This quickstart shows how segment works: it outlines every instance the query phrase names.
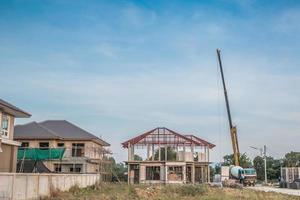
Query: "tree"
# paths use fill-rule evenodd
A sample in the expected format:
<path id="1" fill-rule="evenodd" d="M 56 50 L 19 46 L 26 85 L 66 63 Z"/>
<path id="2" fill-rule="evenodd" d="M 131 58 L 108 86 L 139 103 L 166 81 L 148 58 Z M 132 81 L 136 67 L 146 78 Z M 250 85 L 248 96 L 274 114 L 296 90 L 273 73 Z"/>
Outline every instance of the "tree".
<path id="1" fill-rule="evenodd" d="M 216 174 L 221 174 L 221 164 L 219 163 L 218 162 L 215 166 L 215 170 Z"/>
<path id="2" fill-rule="evenodd" d="M 258 180 L 264 180 L 264 159 L 260 156 L 256 156 L 253 161 L 253 167 L 256 169 L 257 177 Z"/>
<path id="3" fill-rule="evenodd" d="M 296 167 L 300 166 L 300 152 L 293 152 L 292 150 L 292 152 L 285 154 L 285 158 L 283 160 L 283 165 L 286 167 Z"/>
<path id="4" fill-rule="evenodd" d="M 136 154 L 134 156 L 134 160 L 137 161 L 142 161 L 144 159 L 142 157 Z"/>
<path id="5" fill-rule="evenodd" d="M 176 154 L 177 154 L 175 150 L 174 152 L 174 149 L 170 147 L 167 147 L 167 160 L 171 161 L 175 161 L 176 159 Z M 165 160 L 165 148 L 160 148 L 161 150 L 161 160 Z M 154 156 L 155 160 L 158 160 L 159 156 L 159 150 L 158 148 L 155 152 Z"/>
<path id="6" fill-rule="evenodd" d="M 280 175 L 281 160 L 275 159 L 273 157 L 269 156 L 267 158 L 267 177 L 269 180 L 273 180 L 275 179 L 277 180 Z"/>
<path id="7" fill-rule="evenodd" d="M 240 166 L 244 168 L 247 168 L 252 167 L 252 163 L 250 159 L 246 154 L 247 153 L 243 153 L 240 157 Z M 228 154 L 230 155 L 226 155 L 222 158 L 224 158 L 224 161 L 223 166 L 227 166 L 234 165 L 234 158 L 233 154 Z"/>
<path id="8" fill-rule="evenodd" d="M 127 176 L 126 174 L 128 170 L 127 171 L 127 166 L 123 164 L 125 163 L 119 162 L 121 163 L 116 163 L 115 159 L 111 157 L 109 160 L 112 162 L 112 180 L 113 182 L 122 181 L 127 181 Z"/>
<path id="9" fill-rule="evenodd" d="M 280 171 L 281 161 L 270 156 L 268 157 L 267 158 L 267 178 L 270 180 L 278 179 L 278 178 L 280 175 Z M 258 156 L 254 158 L 253 163 L 255 170 L 256 168 L 257 175 L 257 179 L 260 180 L 264 180 L 265 176 L 264 165 L 264 160 L 262 157 Z"/>
<path id="10" fill-rule="evenodd" d="M 215 177 L 216 172 L 215 168 L 211 166 L 209 166 L 210 170 L 210 180 L 213 181 L 214 179 L 214 175 Z"/>

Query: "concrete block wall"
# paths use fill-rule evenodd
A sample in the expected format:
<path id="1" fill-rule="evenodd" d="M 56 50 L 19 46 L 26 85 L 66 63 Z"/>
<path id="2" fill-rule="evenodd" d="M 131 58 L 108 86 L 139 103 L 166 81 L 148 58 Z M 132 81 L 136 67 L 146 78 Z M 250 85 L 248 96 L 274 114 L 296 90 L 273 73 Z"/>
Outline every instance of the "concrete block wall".
<path id="1" fill-rule="evenodd" d="M 0 200 L 17 200 L 34 199 L 38 199 L 45 196 L 50 196 L 51 192 L 58 191 L 67 191 L 73 186 L 77 185 L 81 188 L 87 187 L 93 185 L 101 180 L 99 174 L 42 174 L 20 173 L 0 173 Z"/>

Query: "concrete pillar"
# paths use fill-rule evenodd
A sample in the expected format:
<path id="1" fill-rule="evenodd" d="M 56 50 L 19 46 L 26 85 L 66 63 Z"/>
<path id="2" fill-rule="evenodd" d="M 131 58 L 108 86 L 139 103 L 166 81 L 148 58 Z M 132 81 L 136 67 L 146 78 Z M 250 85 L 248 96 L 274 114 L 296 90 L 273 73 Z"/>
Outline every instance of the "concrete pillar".
<path id="1" fill-rule="evenodd" d="M 135 152 L 134 153 L 135 148 L 134 150 L 134 145 L 132 145 L 131 150 L 131 159 L 134 160 L 134 156 Z"/>
<path id="2" fill-rule="evenodd" d="M 204 149 L 205 161 L 206 163 L 207 161 L 207 147 L 205 145 Z"/>
<path id="3" fill-rule="evenodd" d="M 129 186 L 130 182 L 130 164 L 128 164 L 128 171 L 127 178 L 128 180 L 127 181 Z"/>
<path id="4" fill-rule="evenodd" d="M 150 160 L 150 146 L 151 145 L 147 144 L 147 160 Z"/>
<path id="5" fill-rule="evenodd" d="M 152 161 L 154 161 L 155 154 L 154 149 L 154 144 L 152 144 Z"/>
<path id="6" fill-rule="evenodd" d="M 210 183 L 210 168 L 208 164 L 207 169 L 207 182 Z"/>
<path id="7" fill-rule="evenodd" d="M 192 184 L 195 184 L 195 167 L 194 163 L 191 167 L 191 178 Z"/>
<path id="8" fill-rule="evenodd" d="M 167 161 L 167 145 L 165 145 L 165 161 Z"/>
<path id="9" fill-rule="evenodd" d="M 186 161 L 186 148 L 187 147 L 183 146 L 183 161 Z"/>
<path id="10" fill-rule="evenodd" d="M 132 161 L 131 157 L 132 159 L 131 155 L 131 151 L 132 153 L 131 148 L 131 144 L 129 142 L 128 147 L 128 161 Z"/>
<path id="11" fill-rule="evenodd" d="M 193 144 L 192 143 L 191 148 L 192 158 L 194 162 L 194 149 L 195 145 Z"/>
<path id="12" fill-rule="evenodd" d="M 210 151 L 208 147 L 207 149 L 207 162 L 211 161 L 210 160 L 210 159 L 209 156 L 210 158 L 209 151 Z"/>
<path id="13" fill-rule="evenodd" d="M 161 161 L 161 148 L 159 144 L 158 154 L 159 152 L 158 160 Z"/>
<path id="14" fill-rule="evenodd" d="M 183 174 L 183 183 L 186 183 L 186 166 L 185 164 L 182 168 Z"/>
<path id="15" fill-rule="evenodd" d="M 180 160 L 179 159 L 178 152 L 178 146 L 176 146 L 176 161 Z"/>
<path id="16" fill-rule="evenodd" d="M 168 167 L 169 166 L 165 165 L 165 183 L 169 182 L 168 181 Z"/>
<path id="17" fill-rule="evenodd" d="M 201 167 L 201 181 L 203 184 L 204 180 L 204 170 L 202 165 Z"/>

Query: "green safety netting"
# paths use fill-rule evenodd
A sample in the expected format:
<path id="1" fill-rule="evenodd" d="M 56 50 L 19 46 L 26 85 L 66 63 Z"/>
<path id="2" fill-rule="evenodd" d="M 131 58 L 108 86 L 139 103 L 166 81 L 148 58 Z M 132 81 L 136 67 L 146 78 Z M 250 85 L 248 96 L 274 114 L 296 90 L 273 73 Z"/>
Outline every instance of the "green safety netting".
<path id="1" fill-rule="evenodd" d="M 43 149 L 35 148 L 31 148 L 29 149 L 18 149 L 17 159 L 20 160 L 24 159 L 27 160 L 41 160 L 58 159 L 62 159 L 63 156 L 65 151 L 65 148 L 59 148 Z"/>

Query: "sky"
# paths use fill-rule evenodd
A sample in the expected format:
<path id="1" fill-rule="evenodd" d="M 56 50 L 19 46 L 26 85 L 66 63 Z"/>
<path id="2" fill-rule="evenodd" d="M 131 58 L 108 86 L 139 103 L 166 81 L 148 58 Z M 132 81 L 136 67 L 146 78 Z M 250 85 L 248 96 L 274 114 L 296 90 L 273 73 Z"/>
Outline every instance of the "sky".
<path id="1" fill-rule="evenodd" d="M 127 151 L 120 146 L 122 142 L 156 127 L 167 127 L 181 133 L 192 133 L 217 145 L 211 152 L 211 160 L 215 162 L 222 161 L 222 156 L 232 152 L 228 125 L 222 88 L 215 49 L 220 47 L 233 121 L 237 126 L 240 151 L 245 152 L 252 158 L 260 153 L 248 146 L 261 147 L 267 145 L 268 154 L 278 158 L 291 151 L 300 151 L 299 139 L 300 135 L 300 22 L 300 2 L 291 0 L 281 1 L 251 0 L 185 1 L 141 1 L 84 1 L 54 0 L 48 1 L 18 0 L 1 0 L 0 5 L 0 82 L 1 98 L 31 113 L 32 117 L 28 119 L 17 119 L 16 124 L 53 119 L 65 119 L 98 136 L 110 143 L 113 156 L 119 161 L 126 161 Z"/>

